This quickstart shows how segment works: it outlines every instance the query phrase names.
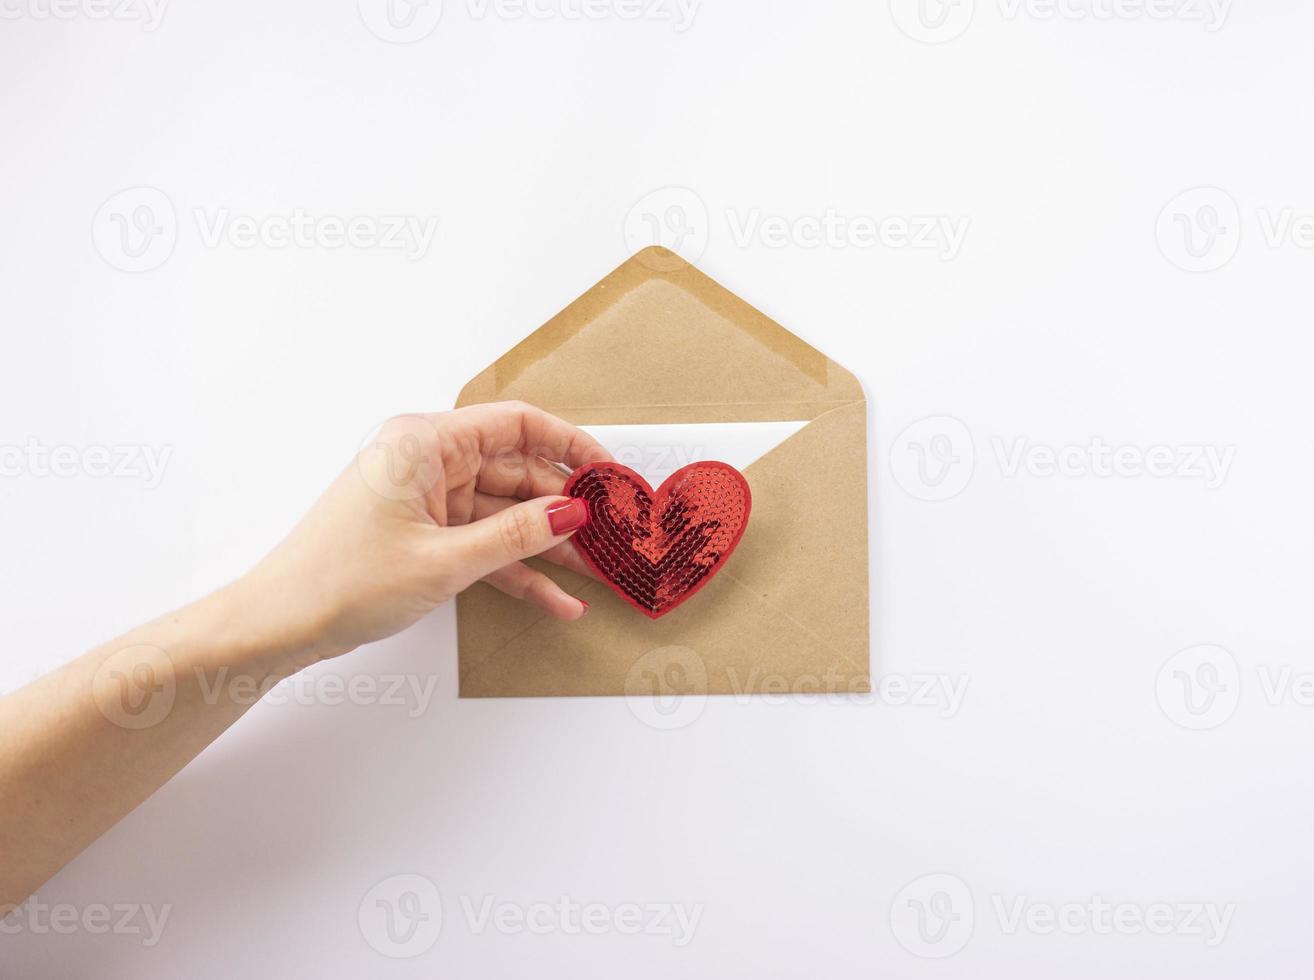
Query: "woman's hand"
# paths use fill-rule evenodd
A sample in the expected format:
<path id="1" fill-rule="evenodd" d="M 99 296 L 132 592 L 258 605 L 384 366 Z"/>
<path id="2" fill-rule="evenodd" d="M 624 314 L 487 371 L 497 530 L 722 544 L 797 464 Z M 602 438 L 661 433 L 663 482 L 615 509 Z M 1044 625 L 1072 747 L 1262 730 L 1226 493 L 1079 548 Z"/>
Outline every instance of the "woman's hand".
<path id="1" fill-rule="evenodd" d="M 589 576 L 592 572 L 566 541 L 588 519 L 584 503 L 560 496 L 566 478 L 555 462 L 570 468 L 610 457 L 599 443 L 583 431 L 528 404 L 509 402 L 474 406 L 439 414 L 401 416 L 387 422 L 324 494 L 293 532 L 235 587 L 267 623 L 273 643 L 295 661 L 284 666 L 292 670 L 402 630 L 480 578 L 562 620 L 584 616 L 588 606 L 521 561 L 535 554 Z"/>
<path id="2" fill-rule="evenodd" d="M 479 578 L 566 621 L 580 618 L 587 606 L 520 561 L 535 554 L 588 573 L 566 541 L 587 519 L 583 504 L 560 496 L 565 478 L 552 462 L 572 467 L 608 456 L 595 439 L 557 418 L 521 403 L 481 405 L 435 415 L 402 416 L 386 424 L 319 500 L 291 535 L 247 575 L 218 592 L 131 631 L 0 700 L 0 801 L 0 918 L 175 773 L 246 711 L 253 701 L 239 690 L 265 690 L 304 666 L 400 631 Z"/>

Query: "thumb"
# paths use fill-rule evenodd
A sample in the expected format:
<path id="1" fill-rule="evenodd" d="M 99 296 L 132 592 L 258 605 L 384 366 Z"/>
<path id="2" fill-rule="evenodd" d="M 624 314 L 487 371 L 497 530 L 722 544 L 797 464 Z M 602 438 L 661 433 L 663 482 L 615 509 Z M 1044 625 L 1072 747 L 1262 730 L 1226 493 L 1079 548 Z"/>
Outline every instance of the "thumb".
<path id="1" fill-rule="evenodd" d="M 560 543 L 586 524 L 589 516 L 586 502 L 582 499 L 556 496 L 521 502 L 475 522 L 445 529 L 448 542 L 460 557 L 460 573 L 472 583 L 507 565 L 541 553 Z"/>

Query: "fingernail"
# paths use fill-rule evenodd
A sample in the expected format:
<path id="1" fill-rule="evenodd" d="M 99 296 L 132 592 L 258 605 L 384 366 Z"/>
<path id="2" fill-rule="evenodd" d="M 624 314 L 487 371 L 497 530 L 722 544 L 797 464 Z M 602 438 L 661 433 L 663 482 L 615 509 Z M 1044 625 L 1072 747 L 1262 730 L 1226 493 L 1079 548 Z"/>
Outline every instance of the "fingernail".
<path id="1" fill-rule="evenodd" d="M 579 600 L 583 608 L 583 612 L 582 615 L 586 615 L 588 613 L 590 606 L 586 600 L 580 599 Z"/>
<path id="2" fill-rule="evenodd" d="M 581 498 L 571 498 L 568 500 L 559 502 L 548 506 L 546 510 L 552 534 L 558 536 L 563 535 L 577 530 L 585 525 L 588 519 L 588 512 L 586 502 Z"/>

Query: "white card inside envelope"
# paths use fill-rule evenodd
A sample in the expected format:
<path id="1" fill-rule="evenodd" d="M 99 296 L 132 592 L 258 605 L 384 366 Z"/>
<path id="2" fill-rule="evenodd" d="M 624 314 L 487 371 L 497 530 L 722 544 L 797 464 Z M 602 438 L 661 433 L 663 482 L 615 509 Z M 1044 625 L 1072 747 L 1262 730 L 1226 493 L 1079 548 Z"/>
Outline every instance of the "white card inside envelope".
<path id="1" fill-rule="evenodd" d="M 654 489 L 679 468 L 694 462 L 716 460 L 730 464 L 741 471 L 807 425 L 807 421 L 771 421 L 767 422 L 734 422 L 628 425 L 591 425 L 581 426 L 607 448 L 617 461 L 644 476 Z"/>

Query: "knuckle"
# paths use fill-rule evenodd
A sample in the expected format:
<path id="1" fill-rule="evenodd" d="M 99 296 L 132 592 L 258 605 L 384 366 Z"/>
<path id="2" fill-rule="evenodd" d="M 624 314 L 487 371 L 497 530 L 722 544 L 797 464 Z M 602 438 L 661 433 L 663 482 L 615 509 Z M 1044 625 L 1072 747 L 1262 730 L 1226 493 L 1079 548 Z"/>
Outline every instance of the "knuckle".
<path id="1" fill-rule="evenodd" d="M 508 553 L 518 555 L 532 549 L 537 538 L 535 522 L 523 507 L 512 507 L 502 512 L 498 522 L 499 536 L 503 547 Z"/>
<path id="2" fill-rule="evenodd" d="M 391 417 L 384 422 L 380 431 L 383 438 L 395 440 L 414 426 L 416 418 L 414 415 L 399 414 Z"/>
<path id="3" fill-rule="evenodd" d="M 547 576 L 537 572 L 534 578 L 527 583 L 522 598 L 534 605 L 545 608 L 550 600 L 555 586 Z"/>
<path id="4" fill-rule="evenodd" d="M 395 447 L 430 449 L 437 441 L 438 431 L 434 422 L 425 416 L 417 414 L 400 414 L 387 419 L 379 428 L 376 442 Z"/>

